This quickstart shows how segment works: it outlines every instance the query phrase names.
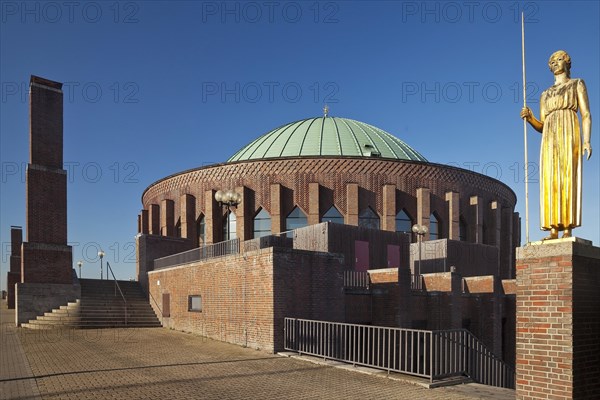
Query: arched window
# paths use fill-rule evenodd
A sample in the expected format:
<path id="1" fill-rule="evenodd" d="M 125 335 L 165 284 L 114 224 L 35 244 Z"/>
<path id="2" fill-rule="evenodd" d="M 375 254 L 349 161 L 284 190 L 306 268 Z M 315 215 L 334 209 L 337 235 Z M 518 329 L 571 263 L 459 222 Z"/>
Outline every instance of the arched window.
<path id="1" fill-rule="evenodd" d="M 286 219 L 286 231 L 287 231 L 307 226 L 308 224 L 306 215 L 300 208 L 296 206 L 288 215 Z"/>
<path id="2" fill-rule="evenodd" d="M 228 210 L 224 216 L 223 221 L 223 240 L 231 240 L 237 238 L 237 234 L 236 230 L 237 226 L 237 219 L 235 213 L 230 210 Z"/>
<path id="3" fill-rule="evenodd" d="M 198 235 L 198 244 L 199 246 L 204 244 L 205 242 L 205 219 L 203 215 L 200 215 L 200 216 L 196 222 L 196 227 Z"/>
<path id="4" fill-rule="evenodd" d="M 270 215 L 266 210 L 261 208 L 254 218 L 254 227 L 253 238 L 259 238 L 265 236 L 271 235 L 271 219 Z"/>
<path id="5" fill-rule="evenodd" d="M 323 216 L 321 220 L 321 222 L 330 222 L 340 224 L 344 224 L 344 218 L 342 214 L 341 214 L 335 206 L 332 206 Z"/>
<path id="6" fill-rule="evenodd" d="M 459 240 L 462 241 L 467 241 L 467 225 L 463 217 L 461 216 L 460 215 L 459 222 Z"/>
<path id="7" fill-rule="evenodd" d="M 380 229 L 380 221 L 379 216 L 375 213 L 371 207 L 366 207 L 359 215 L 359 224 L 358 222 L 359 227 L 363 227 L 373 229 Z"/>
<path id="8" fill-rule="evenodd" d="M 441 237 L 441 224 L 439 218 L 434 214 L 436 213 L 432 213 L 430 216 L 430 220 L 429 235 L 430 240 L 434 240 L 442 238 Z"/>
<path id="9" fill-rule="evenodd" d="M 400 232 L 411 233 L 412 231 L 412 225 L 413 225 L 411 217 L 408 214 L 405 209 L 403 209 L 396 215 L 395 220 L 396 228 L 396 232 Z"/>

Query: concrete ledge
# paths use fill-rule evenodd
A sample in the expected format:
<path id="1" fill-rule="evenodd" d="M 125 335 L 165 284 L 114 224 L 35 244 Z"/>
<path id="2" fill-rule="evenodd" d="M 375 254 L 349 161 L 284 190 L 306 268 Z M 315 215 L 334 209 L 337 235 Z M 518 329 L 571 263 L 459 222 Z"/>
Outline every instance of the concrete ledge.
<path id="1" fill-rule="evenodd" d="M 516 248 L 516 259 L 524 259 L 544 257 L 563 256 L 566 254 L 573 254 L 571 255 L 600 259 L 600 247 L 593 246 L 591 241 L 574 237 L 569 238 L 533 242 L 526 246 Z"/>
<path id="2" fill-rule="evenodd" d="M 17 283 L 15 286 L 16 309 L 15 316 L 15 325 L 19 326 L 24 323 L 54 309 L 73 301 L 81 297 L 81 288 L 79 284 L 56 284 L 34 283 Z"/>

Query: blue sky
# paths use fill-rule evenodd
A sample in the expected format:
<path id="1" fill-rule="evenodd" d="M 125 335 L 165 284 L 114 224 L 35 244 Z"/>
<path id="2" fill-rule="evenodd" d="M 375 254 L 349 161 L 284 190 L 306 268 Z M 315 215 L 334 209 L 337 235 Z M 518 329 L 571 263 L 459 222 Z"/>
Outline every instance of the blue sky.
<path id="1" fill-rule="evenodd" d="M 517 210 L 524 219 L 523 130 L 518 114 L 522 105 L 520 11 L 526 12 L 528 102 L 538 115 L 538 95 L 554 81 L 546 63 L 550 54 L 559 48 L 568 51 L 573 59 L 572 76 L 586 80 L 593 118 L 599 121 L 600 11 L 598 1 L 487 1 L 476 2 L 396 1 L 196 2 L 189 1 L 75 2 L 36 2 L 2 1 L 0 33 L 1 98 L 0 122 L 1 166 L 0 238 L 2 259 L 1 280 L 4 289 L 8 261 L 11 224 L 25 226 L 25 167 L 28 160 L 28 114 L 27 91 L 30 74 L 64 82 L 64 158 L 69 176 L 68 199 L 68 236 L 74 251 L 73 261 L 84 260 L 83 277 L 99 277 L 98 246 L 103 248 L 119 279 L 135 277 L 135 250 L 136 220 L 143 190 L 154 181 L 176 172 L 224 160 L 253 139 L 275 127 L 294 120 L 320 115 L 326 102 L 332 115 L 356 119 L 379 127 L 399 137 L 434 162 L 463 167 L 499 179 L 514 190 L 518 198 Z M 599 122 L 592 123 L 592 158 L 584 163 L 584 224 L 574 234 L 600 244 L 600 159 Z M 538 228 L 537 170 L 540 134 L 528 129 L 530 172 L 530 223 L 531 241 L 545 236 Z"/>

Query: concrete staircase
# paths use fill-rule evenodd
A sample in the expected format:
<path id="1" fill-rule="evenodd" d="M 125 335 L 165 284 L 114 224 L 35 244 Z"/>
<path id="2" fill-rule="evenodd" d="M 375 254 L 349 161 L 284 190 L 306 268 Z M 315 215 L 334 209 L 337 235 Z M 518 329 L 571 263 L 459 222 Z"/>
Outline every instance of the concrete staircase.
<path id="1" fill-rule="evenodd" d="M 138 282 L 130 281 L 117 281 L 126 300 L 126 307 L 118 288 L 115 296 L 115 280 L 80 279 L 81 298 L 61 307 L 20 325 L 25 328 L 38 329 L 74 328 L 80 329 L 89 328 L 158 327 L 162 326 L 142 291 Z"/>

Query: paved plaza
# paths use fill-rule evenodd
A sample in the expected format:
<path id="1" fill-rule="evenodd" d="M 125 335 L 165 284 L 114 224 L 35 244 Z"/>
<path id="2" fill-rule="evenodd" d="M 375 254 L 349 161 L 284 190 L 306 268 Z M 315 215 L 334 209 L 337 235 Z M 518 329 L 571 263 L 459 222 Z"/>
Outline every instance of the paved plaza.
<path id="1" fill-rule="evenodd" d="M 194 335 L 161 328 L 39 331 L 14 328 L 14 313 L 6 308 L 6 302 L 2 301 L 0 371 L 0 399 L 280 399 L 514 399 L 514 391 L 471 384 L 444 388 L 430 389 L 402 381 L 267 353 L 207 339 Z"/>

